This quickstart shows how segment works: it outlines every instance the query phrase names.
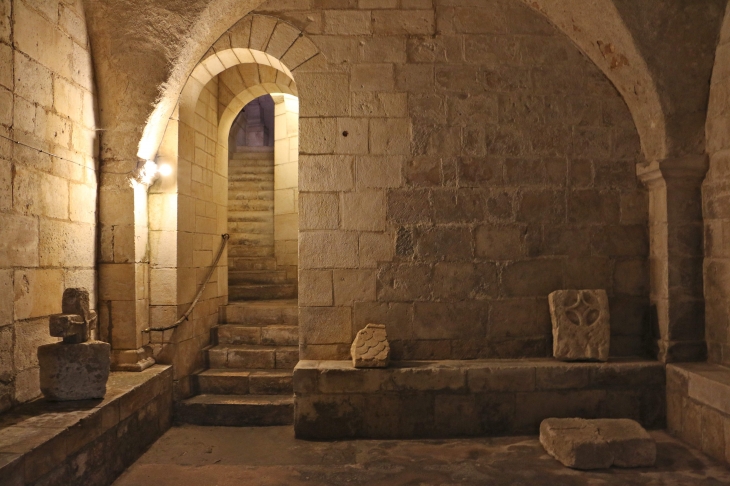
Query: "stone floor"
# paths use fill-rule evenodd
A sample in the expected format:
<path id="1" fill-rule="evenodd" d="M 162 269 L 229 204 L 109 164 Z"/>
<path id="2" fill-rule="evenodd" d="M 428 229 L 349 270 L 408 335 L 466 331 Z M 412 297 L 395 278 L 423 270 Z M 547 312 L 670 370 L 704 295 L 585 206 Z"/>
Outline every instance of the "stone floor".
<path id="1" fill-rule="evenodd" d="M 586 473 L 564 468 L 545 453 L 535 437 L 395 441 L 369 440 L 326 442 L 311 442 L 295 440 L 292 427 L 240 428 L 183 426 L 171 429 L 142 457 L 115 482 L 116 486 L 149 485 L 218 485 L 357 485 L 465 485 L 578 486 L 682 485 L 705 486 L 730 484 L 730 470 L 662 432 L 652 432 L 658 444 L 658 462 L 655 468 L 627 470 L 616 469 Z"/>

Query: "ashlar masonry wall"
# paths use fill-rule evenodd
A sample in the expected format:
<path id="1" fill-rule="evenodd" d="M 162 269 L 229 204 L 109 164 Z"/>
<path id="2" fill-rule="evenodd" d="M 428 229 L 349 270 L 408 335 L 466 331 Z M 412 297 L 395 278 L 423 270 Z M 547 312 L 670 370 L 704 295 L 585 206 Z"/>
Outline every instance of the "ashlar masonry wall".
<path id="1" fill-rule="evenodd" d="M 96 202 L 97 196 L 95 91 L 83 7 L 79 0 L 55 0 L 43 1 L 2 0 L 0 4 L 0 413 L 14 404 L 32 399 L 40 394 L 36 350 L 39 345 L 57 341 L 48 335 L 48 315 L 61 312 L 61 296 L 66 287 L 86 287 L 92 294 L 92 303 L 96 302 Z"/>
<path id="2" fill-rule="evenodd" d="M 294 71 L 301 102 L 299 175 L 300 205 L 299 264 L 300 343 L 302 359 L 347 359 L 353 335 L 368 322 L 386 323 L 395 359 L 450 359 L 535 357 L 551 355 L 547 294 L 560 288 L 604 288 L 612 305 L 612 355 L 642 355 L 649 328 L 647 197 L 636 178 L 635 166 L 640 157 L 640 142 L 628 108 L 610 82 L 570 41 L 536 13 L 515 0 L 424 0 L 346 1 L 306 0 L 291 3 L 269 2 L 256 11 L 297 25 L 323 52 Z"/>

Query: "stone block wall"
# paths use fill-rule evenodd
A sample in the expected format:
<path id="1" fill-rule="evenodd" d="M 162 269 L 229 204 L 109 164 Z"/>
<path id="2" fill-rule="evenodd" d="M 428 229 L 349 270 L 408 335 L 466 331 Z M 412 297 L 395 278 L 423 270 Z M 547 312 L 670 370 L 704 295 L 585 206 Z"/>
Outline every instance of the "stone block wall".
<path id="1" fill-rule="evenodd" d="M 290 22 L 302 29 L 323 53 L 294 70 L 300 97 L 300 233 L 299 238 L 301 359 L 346 359 L 353 336 L 368 322 L 386 323 L 395 359 L 451 359 L 539 357 L 551 354 L 547 294 L 559 288 L 604 288 L 612 305 L 612 355 L 642 355 L 649 305 L 647 195 L 636 180 L 635 165 L 640 156 L 639 138 L 627 107 L 610 82 L 570 41 L 536 13 L 514 0 L 488 1 L 395 0 L 383 2 L 302 0 L 294 3 L 267 2 L 257 12 Z"/>
<path id="2" fill-rule="evenodd" d="M 189 307 L 205 279 L 222 242 L 221 235 L 227 232 L 227 164 L 218 164 L 216 156 L 218 149 L 218 81 L 215 77 L 201 92 L 198 98 L 186 112 L 181 108 L 179 118 L 168 129 L 159 163 L 170 162 L 176 172 L 168 178 L 162 178 L 150 191 L 151 266 L 150 273 L 150 322 L 152 326 L 167 326 L 175 322 Z M 189 375 L 204 366 L 201 349 L 210 343 L 210 328 L 217 323 L 218 307 L 226 302 L 228 287 L 224 253 L 193 313 L 176 329 L 162 333 L 153 331 L 150 336 L 158 362 L 174 365 L 175 396 L 184 397 L 190 394 Z"/>
<path id="3" fill-rule="evenodd" d="M 36 350 L 39 345 L 57 341 L 48 335 L 48 315 L 60 312 L 62 291 L 69 287 L 86 287 L 92 294 L 92 303 L 96 303 L 96 202 L 97 198 L 95 89 L 83 8 L 80 0 L 54 0 L 39 2 L 28 0 L 2 0 L 0 4 L 0 411 L 40 395 Z"/>
<path id="4" fill-rule="evenodd" d="M 704 363 L 689 363 L 685 364 L 669 364 L 666 371 L 667 403 L 667 429 L 673 434 L 708 455 L 718 460 L 730 463 L 730 370 L 720 365 Z"/>
<path id="5" fill-rule="evenodd" d="M 730 112 L 730 9 L 726 14 L 717 49 L 711 85 L 707 124 L 707 152 L 710 156 L 710 167 L 703 185 L 703 213 L 705 226 L 704 269 L 704 287 L 706 322 L 706 336 L 709 360 L 715 363 L 730 364 L 730 203 L 730 134 L 728 116 Z"/>

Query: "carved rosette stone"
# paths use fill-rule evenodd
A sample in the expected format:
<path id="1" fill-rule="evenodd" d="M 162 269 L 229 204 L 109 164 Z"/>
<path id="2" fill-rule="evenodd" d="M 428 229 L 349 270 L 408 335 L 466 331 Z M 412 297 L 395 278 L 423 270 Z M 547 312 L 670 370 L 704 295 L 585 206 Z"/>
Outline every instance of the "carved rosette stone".
<path id="1" fill-rule="evenodd" d="M 553 354 L 556 359 L 567 361 L 589 360 L 598 361 L 608 361 L 610 338 L 610 321 L 608 299 L 605 290 L 562 290 L 554 292 L 549 295 L 549 302 L 552 321 L 553 341 Z"/>
<path id="2" fill-rule="evenodd" d="M 365 328 L 359 331 L 351 347 L 351 354 L 354 368 L 383 368 L 388 366 L 390 359 L 390 347 L 387 339 L 387 335 L 385 325 L 375 324 L 368 324 Z"/>

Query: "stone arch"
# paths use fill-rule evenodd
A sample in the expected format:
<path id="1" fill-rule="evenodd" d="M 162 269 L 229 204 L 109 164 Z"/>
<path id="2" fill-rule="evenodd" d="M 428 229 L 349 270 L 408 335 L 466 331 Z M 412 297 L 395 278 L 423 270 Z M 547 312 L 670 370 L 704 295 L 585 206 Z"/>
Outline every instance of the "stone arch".
<path id="1" fill-rule="evenodd" d="M 173 74 L 163 89 L 163 95 L 156 105 L 145 126 L 139 145 L 138 157 L 145 159 L 153 159 L 162 140 L 167 121 L 177 105 L 178 99 L 174 85 L 179 84 L 179 99 L 182 104 L 186 97 L 200 92 L 208 81 L 225 70 L 236 65 L 254 62 L 260 65 L 268 65 L 291 78 L 293 72 L 304 64 L 321 55 L 319 48 L 296 27 L 282 20 L 268 16 L 251 14 L 244 17 L 225 32 L 208 50 L 194 67 L 188 67 L 186 71 L 191 73 L 184 83 L 176 82 Z M 184 69 L 184 60 L 177 63 L 178 69 Z"/>
<path id="2" fill-rule="evenodd" d="M 611 0 L 597 0 L 589 3 L 578 0 L 521 0 L 527 5 L 544 16 L 573 42 L 604 74 L 614 85 L 622 96 L 631 113 L 640 136 L 643 153 L 648 162 L 667 158 L 667 135 L 665 113 L 654 78 L 631 33 Z"/>
<path id="3" fill-rule="evenodd" d="M 154 159 L 159 163 L 169 163 L 173 168 L 172 178 L 162 179 L 150 188 L 150 317 L 153 322 L 159 322 L 162 315 L 167 323 L 191 302 L 201 282 L 201 271 L 211 263 L 220 242 L 220 233 L 227 233 L 228 132 L 241 109 L 250 101 L 265 94 L 298 95 L 297 87 L 290 69 L 281 59 L 286 59 L 296 67 L 317 56 L 319 52 L 305 48 L 313 46 L 298 30 L 261 16 L 250 16 L 240 21 L 213 46 L 194 69 L 182 90 L 174 111 L 168 121 Z M 185 379 L 198 365 L 196 357 L 211 325 L 215 323 L 218 305 L 226 303 L 228 292 L 226 259 L 225 255 L 198 306 L 201 310 L 191 319 L 153 344 L 158 360 L 176 363 L 176 377 Z"/>

